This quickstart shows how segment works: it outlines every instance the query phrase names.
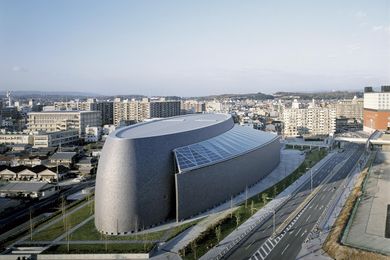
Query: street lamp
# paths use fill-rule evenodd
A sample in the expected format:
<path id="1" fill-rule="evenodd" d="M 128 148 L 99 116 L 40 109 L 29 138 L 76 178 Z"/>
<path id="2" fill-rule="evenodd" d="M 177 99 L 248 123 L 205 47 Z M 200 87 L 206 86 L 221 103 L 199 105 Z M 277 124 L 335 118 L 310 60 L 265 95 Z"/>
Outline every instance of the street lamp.
<path id="1" fill-rule="evenodd" d="M 270 209 L 266 211 L 273 213 L 273 236 L 275 233 L 275 216 L 276 212 L 277 211 L 273 210 Z M 272 201 L 272 198 L 266 197 L 266 199 L 271 199 Z"/>
<path id="2" fill-rule="evenodd" d="M 307 166 L 306 170 L 309 170 L 310 169 L 310 192 L 312 192 L 313 188 L 313 181 L 312 172 L 312 168 L 309 168 Z"/>

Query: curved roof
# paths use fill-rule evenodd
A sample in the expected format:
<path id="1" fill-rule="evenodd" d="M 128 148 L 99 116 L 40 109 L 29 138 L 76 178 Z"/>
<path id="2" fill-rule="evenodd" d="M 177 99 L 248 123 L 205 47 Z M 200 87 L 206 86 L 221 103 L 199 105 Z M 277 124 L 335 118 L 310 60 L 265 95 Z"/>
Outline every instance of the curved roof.
<path id="1" fill-rule="evenodd" d="M 113 132 L 110 136 L 119 138 L 123 138 L 132 139 L 166 135 L 189 131 L 197 129 L 203 128 L 223 122 L 227 120 L 231 119 L 231 115 L 227 114 L 193 114 L 181 116 L 173 117 L 146 122 L 123 128 L 117 129 L 119 130 Z"/>
<path id="2" fill-rule="evenodd" d="M 241 155 L 258 148 L 278 138 L 277 135 L 253 129 L 253 128 L 243 126 L 235 125 L 232 129 L 220 135 L 204 141 L 174 149 L 174 152 L 178 168 L 180 173 L 202 167 L 222 161 Z"/>

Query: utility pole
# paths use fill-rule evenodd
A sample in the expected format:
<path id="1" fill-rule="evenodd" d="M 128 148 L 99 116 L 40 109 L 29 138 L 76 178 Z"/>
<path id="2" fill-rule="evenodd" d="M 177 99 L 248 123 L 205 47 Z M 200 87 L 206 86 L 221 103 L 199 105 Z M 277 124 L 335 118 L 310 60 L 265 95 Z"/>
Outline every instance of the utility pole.
<path id="1" fill-rule="evenodd" d="M 248 193 L 248 186 L 246 186 L 245 195 L 245 208 L 247 208 Z"/>
<path id="2" fill-rule="evenodd" d="M 273 236 L 275 233 L 275 210 L 273 210 Z"/>
<path id="3" fill-rule="evenodd" d="M 66 217 L 66 232 L 67 236 L 66 234 L 67 240 L 67 250 L 69 253 L 70 248 L 69 235 L 69 228 L 68 217 Z"/>
<path id="4" fill-rule="evenodd" d="M 31 206 L 29 210 L 30 224 L 30 239 L 32 242 L 33 238 L 32 236 L 33 228 L 32 217 L 32 213 Z"/>
<path id="5" fill-rule="evenodd" d="M 312 173 L 312 169 L 310 169 L 310 177 L 311 189 L 311 193 L 313 189 L 313 184 Z"/>

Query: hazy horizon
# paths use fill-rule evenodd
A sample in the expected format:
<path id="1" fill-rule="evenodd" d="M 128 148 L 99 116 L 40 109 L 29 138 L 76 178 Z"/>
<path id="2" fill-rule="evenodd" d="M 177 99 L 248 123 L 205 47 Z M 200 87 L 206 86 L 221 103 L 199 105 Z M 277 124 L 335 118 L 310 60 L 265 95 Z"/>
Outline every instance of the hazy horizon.
<path id="1" fill-rule="evenodd" d="M 2 0 L 0 6 L 0 89 L 15 91 L 74 91 L 109 95 L 184 96 L 202 96 L 231 93 L 263 93 L 270 94 L 280 91 L 309 91 L 359 90 L 368 85 L 376 87 L 390 83 L 390 2 L 385 0 L 371 1 L 328 1 L 324 2 L 300 1 L 289 2 L 285 1 L 200 1 L 192 2 L 170 1 L 121 1 L 109 2 L 87 1 L 20 1 Z"/>

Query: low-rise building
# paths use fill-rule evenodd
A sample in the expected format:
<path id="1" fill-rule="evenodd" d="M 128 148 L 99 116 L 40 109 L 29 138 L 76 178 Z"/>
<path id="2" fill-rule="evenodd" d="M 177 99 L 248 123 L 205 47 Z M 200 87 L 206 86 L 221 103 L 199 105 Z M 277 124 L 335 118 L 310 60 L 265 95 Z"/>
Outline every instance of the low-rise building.
<path id="1" fill-rule="evenodd" d="M 54 166 L 57 165 L 62 165 L 68 167 L 69 167 L 73 166 L 75 162 L 75 158 L 77 154 L 76 152 L 55 152 L 50 158 L 50 164 Z"/>
<path id="2" fill-rule="evenodd" d="M 0 188 L 0 197 L 11 197 L 34 198 L 46 198 L 53 195 L 57 192 L 55 186 L 51 184 L 43 182 L 11 182 L 1 187 Z"/>
<path id="3" fill-rule="evenodd" d="M 85 132 L 85 142 L 89 143 L 90 142 L 97 142 L 101 140 L 101 136 L 102 128 L 100 127 L 93 127 L 87 126 Z"/>
<path id="4" fill-rule="evenodd" d="M 21 133 L 3 133 L 5 134 L 0 134 L 0 143 L 7 144 L 33 144 L 33 136 L 29 134 Z"/>
<path id="5" fill-rule="evenodd" d="M 78 130 L 80 138 L 83 138 L 85 134 L 85 128 L 88 126 L 101 126 L 101 111 L 46 111 L 42 112 L 34 112 L 28 113 L 28 129 L 33 132 L 38 132 L 42 131 L 47 132 L 53 132 L 74 129 Z"/>
<path id="6" fill-rule="evenodd" d="M 81 159 L 76 165 L 81 174 L 84 175 L 95 174 L 96 172 L 97 163 L 97 159 L 93 157 L 85 157 Z"/>
<path id="7" fill-rule="evenodd" d="M 34 148 L 45 147 L 55 147 L 76 143 L 80 140 L 79 137 L 79 131 L 74 129 L 70 129 L 70 130 L 59 131 L 53 132 L 41 132 L 34 135 L 34 139 L 33 146 Z"/>

